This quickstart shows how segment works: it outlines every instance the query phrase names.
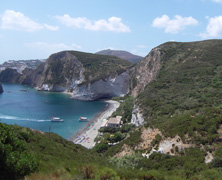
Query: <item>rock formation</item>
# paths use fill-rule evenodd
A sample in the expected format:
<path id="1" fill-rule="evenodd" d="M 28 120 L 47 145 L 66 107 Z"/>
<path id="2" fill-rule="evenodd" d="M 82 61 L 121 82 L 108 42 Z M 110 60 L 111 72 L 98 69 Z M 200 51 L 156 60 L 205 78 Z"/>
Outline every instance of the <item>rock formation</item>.
<path id="1" fill-rule="evenodd" d="M 0 73 L 0 82 L 13 83 L 20 83 L 20 80 L 22 76 L 20 73 L 18 73 L 16 69 L 12 69 L 8 68 L 6 69 Z"/>
<path id="2" fill-rule="evenodd" d="M 3 91 L 3 88 L 1 84 L 0 85 L 0 93 L 4 92 Z"/>
<path id="3" fill-rule="evenodd" d="M 141 126 L 144 125 L 145 121 L 144 123 L 144 119 L 141 113 L 140 112 L 139 107 L 136 105 L 134 105 L 132 113 L 131 124 L 133 124 L 137 126 Z"/>
<path id="4" fill-rule="evenodd" d="M 143 91 L 146 85 L 154 79 L 156 78 L 156 76 L 160 69 L 160 64 L 161 54 L 158 47 L 151 50 L 151 51 L 143 60 L 138 63 L 132 71 L 131 74 L 132 74 L 131 79 L 131 87 L 133 96 L 135 96 L 136 97 L 139 93 Z"/>
<path id="5" fill-rule="evenodd" d="M 127 94 L 128 93 L 129 85 L 129 72 L 127 71 L 119 75 L 116 74 L 115 76 L 109 76 L 109 78 L 107 80 L 101 79 L 92 83 L 91 83 L 80 85 L 75 81 L 75 82 L 72 87 L 73 89 L 73 96 L 71 96 L 75 99 L 86 100 L 91 100 L 103 98 L 108 98 L 118 96 L 123 96 Z"/>

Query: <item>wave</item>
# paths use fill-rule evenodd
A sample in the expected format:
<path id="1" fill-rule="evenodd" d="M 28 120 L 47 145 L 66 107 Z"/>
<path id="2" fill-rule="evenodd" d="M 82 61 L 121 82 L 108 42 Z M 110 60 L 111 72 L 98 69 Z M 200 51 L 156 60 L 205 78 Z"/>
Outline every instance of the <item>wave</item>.
<path id="1" fill-rule="evenodd" d="M 10 120 L 23 121 L 27 121 L 42 122 L 47 122 L 52 120 L 48 120 L 36 119 L 25 118 L 13 116 L 5 115 L 0 114 L 0 119 Z"/>

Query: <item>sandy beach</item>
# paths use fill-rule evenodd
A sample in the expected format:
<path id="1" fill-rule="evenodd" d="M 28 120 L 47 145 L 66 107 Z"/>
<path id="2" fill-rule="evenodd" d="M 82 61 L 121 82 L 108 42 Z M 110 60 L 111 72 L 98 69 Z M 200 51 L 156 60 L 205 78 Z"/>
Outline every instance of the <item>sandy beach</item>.
<path id="1" fill-rule="evenodd" d="M 119 102 L 111 100 L 107 100 L 109 101 L 105 101 L 108 105 L 107 109 L 94 118 L 94 120 L 88 124 L 88 126 L 84 128 L 82 132 L 77 133 L 77 135 L 72 139 L 73 143 L 78 144 L 80 144 L 85 147 L 89 149 L 93 148 L 95 144 L 94 140 L 97 136 L 98 134 L 98 130 L 102 127 L 107 123 L 107 118 L 112 115 L 112 113 L 116 111 L 120 104 Z"/>

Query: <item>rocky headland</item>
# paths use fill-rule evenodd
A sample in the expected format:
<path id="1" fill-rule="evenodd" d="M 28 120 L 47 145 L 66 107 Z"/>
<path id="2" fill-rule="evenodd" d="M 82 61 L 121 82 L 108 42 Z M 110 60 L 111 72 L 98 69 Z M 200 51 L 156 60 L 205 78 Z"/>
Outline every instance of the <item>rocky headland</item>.
<path id="1" fill-rule="evenodd" d="M 1 84 L 0 85 L 0 93 L 3 93 L 3 88 Z"/>
<path id="2" fill-rule="evenodd" d="M 82 100 L 94 100 L 104 98 L 108 98 L 116 96 L 122 96 L 126 95 L 129 91 L 129 69 L 132 65 L 131 63 L 125 60 L 112 56 L 101 55 L 74 51 L 64 51 L 57 53 L 53 54 L 47 59 L 45 63 L 41 63 L 36 70 L 27 68 L 20 73 L 14 69 L 6 69 L 0 73 L 0 81 L 3 82 L 18 83 L 30 85 L 34 87 L 38 90 L 47 91 L 62 92 L 66 92 L 72 95 L 72 98 Z"/>

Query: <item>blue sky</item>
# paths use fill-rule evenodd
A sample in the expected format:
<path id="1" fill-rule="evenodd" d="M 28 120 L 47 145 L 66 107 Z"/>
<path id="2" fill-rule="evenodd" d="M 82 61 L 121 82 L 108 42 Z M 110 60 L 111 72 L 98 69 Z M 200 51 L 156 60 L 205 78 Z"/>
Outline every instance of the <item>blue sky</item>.
<path id="1" fill-rule="evenodd" d="M 0 64 L 7 60 L 36 59 L 45 59 L 51 54 L 63 50 L 74 50 L 94 53 L 98 51 L 106 49 L 125 50 L 145 57 L 151 49 L 167 41 L 175 41 L 186 42 L 203 40 L 208 39 L 218 39 L 222 38 L 222 0 L 139 0 L 114 0 L 110 1 L 102 0 L 31 0 L 9 0 L 0 2 Z"/>

